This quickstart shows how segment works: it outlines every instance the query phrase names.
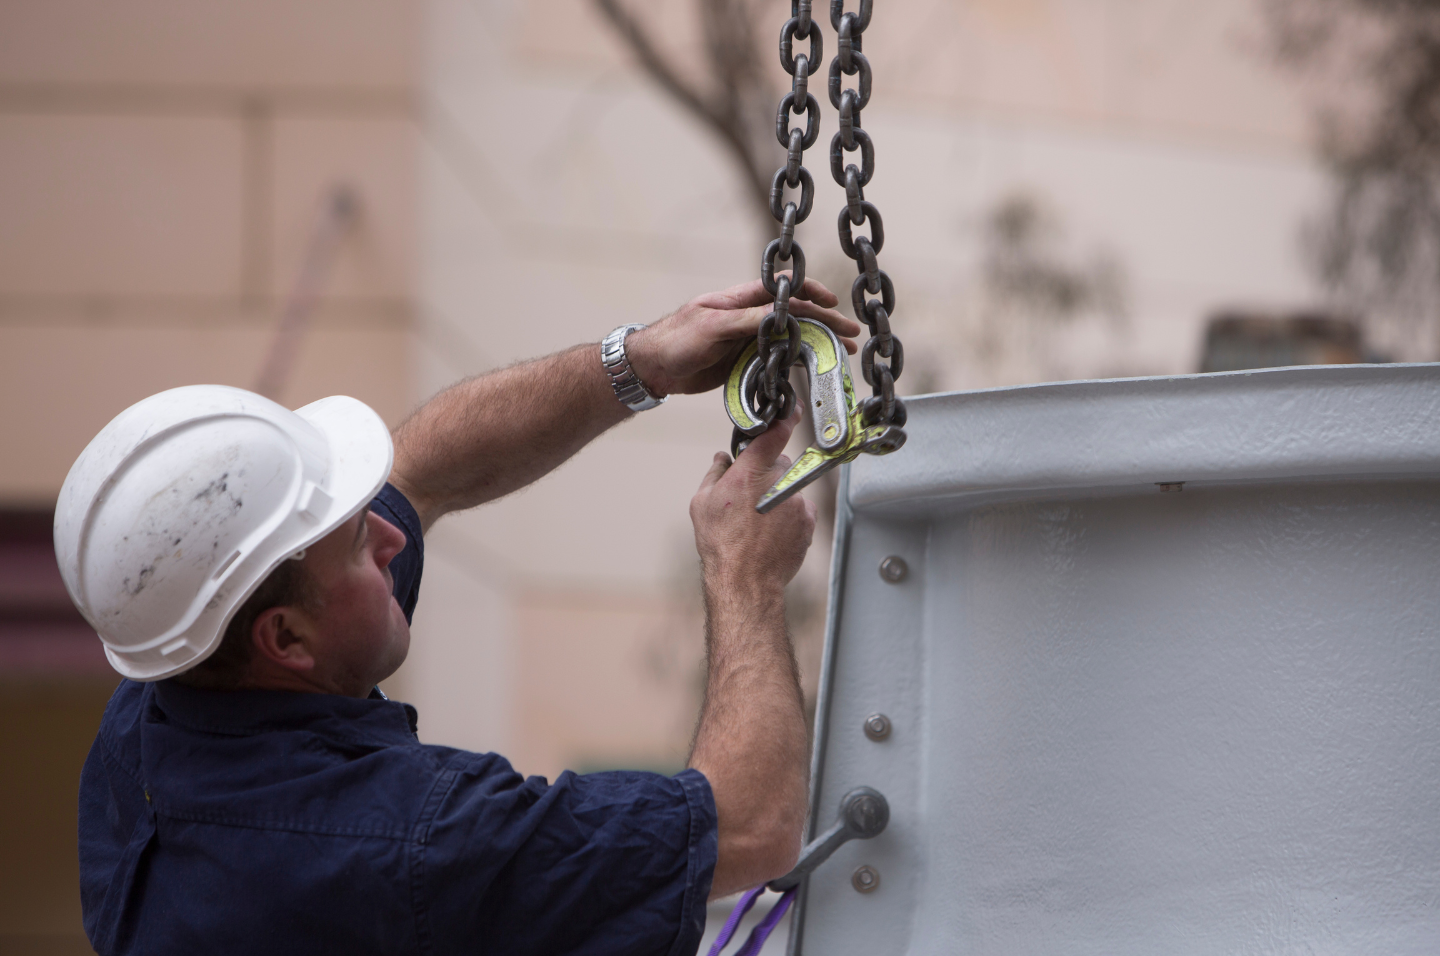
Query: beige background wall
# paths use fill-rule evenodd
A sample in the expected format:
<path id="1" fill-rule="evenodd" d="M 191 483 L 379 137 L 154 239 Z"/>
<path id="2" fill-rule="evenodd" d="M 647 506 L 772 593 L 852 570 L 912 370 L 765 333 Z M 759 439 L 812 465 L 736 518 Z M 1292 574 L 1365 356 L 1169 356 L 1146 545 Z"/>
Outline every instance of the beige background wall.
<path id="1" fill-rule="evenodd" d="M 314 326 L 283 400 L 293 405 L 340 390 L 372 402 L 393 422 L 412 401 L 408 370 L 395 358 L 408 352 L 416 268 L 415 90 L 419 67 L 421 9 L 408 2 L 206 2 L 49 0 L 0 5 L 0 370 L 0 400 L 13 411 L 6 433 L 11 453 L 0 457 L 0 494 L 11 500 L 50 501 L 83 443 L 124 406 L 161 388 L 202 381 L 252 386 L 328 189 L 337 182 L 352 186 L 362 199 L 360 220 L 341 248 Z"/>

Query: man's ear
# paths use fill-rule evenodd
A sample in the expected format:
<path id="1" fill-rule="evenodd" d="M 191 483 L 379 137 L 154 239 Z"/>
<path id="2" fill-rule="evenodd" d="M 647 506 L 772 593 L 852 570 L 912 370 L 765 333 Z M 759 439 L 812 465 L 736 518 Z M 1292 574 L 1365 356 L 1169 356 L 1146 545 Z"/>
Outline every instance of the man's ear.
<path id="1" fill-rule="evenodd" d="M 303 610 L 289 605 L 268 608 L 256 617 L 252 630 L 252 638 L 255 654 L 259 659 L 291 671 L 307 673 L 313 670 L 316 662 L 310 648 L 310 639 L 313 632 L 312 621 Z"/>

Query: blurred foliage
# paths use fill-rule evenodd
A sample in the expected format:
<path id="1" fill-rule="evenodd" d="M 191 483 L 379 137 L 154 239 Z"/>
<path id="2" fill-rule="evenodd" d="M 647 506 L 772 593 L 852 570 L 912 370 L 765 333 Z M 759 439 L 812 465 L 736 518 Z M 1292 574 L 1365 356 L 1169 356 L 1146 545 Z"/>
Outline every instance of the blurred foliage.
<path id="1" fill-rule="evenodd" d="M 1390 336 L 1421 358 L 1440 356 L 1440 0 L 1265 0 L 1273 47 L 1279 60 L 1302 77 L 1315 103 L 1318 153 L 1336 181 L 1331 207 L 1315 222 L 1308 238 L 1313 267 L 1344 308 L 1366 314 L 1373 324 L 1391 325 Z"/>
<path id="2" fill-rule="evenodd" d="M 1101 247 L 1086 247 L 1069 238 L 1061 215 L 1037 193 L 1022 190 L 1004 194 L 988 207 L 978 224 L 980 245 L 979 280 L 965 347 L 979 358 L 992 377 L 985 385 L 1062 380 L 1094 374 L 1091 369 L 1077 365 L 1069 345 L 1077 334 L 1091 340 L 1090 354 L 1116 354 L 1129 328 L 1125 272 L 1119 260 Z"/>
<path id="3" fill-rule="evenodd" d="M 1061 229 L 1058 217 L 1035 197 L 1026 193 L 1013 193 L 1002 198 L 990 211 L 984 226 L 984 253 L 983 272 L 988 294 L 997 307 L 1005 311 L 1019 311 L 1042 319 L 1065 320 L 1087 312 L 1095 312 L 1122 318 L 1125 312 L 1122 271 L 1117 261 L 1100 253 L 1081 261 L 1067 260 L 1061 247 Z"/>

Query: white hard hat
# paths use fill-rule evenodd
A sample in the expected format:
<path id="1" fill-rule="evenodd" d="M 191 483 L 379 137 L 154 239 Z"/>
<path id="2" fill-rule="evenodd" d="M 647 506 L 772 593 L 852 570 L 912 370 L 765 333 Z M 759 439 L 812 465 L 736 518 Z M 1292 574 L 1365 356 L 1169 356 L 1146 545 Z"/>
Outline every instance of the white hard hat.
<path id="1" fill-rule="evenodd" d="M 172 676 L 198 664 L 215 650 L 234 612 L 279 564 L 329 533 L 369 502 L 387 480 L 394 455 L 388 430 L 376 412 L 356 399 L 336 395 L 292 411 L 259 395 L 229 386 L 199 385 L 164 391 L 129 407 L 100 431 L 71 467 L 57 502 L 54 536 L 57 561 L 72 600 L 99 635 L 110 663 L 125 677 L 146 682 Z"/>

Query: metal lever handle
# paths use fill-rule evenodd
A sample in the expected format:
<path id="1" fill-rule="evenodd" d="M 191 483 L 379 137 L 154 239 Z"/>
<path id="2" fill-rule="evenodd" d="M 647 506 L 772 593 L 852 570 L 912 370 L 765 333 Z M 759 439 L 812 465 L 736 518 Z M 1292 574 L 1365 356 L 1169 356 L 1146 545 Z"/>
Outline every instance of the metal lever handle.
<path id="1" fill-rule="evenodd" d="M 838 820 L 833 826 L 804 848 L 794 868 L 787 874 L 770 882 L 768 888 L 782 892 L 798 885 L 843 844 L 853 839 L 871 839 L 885 830 L 889 819 L 888 802 L 882 794 L 870 787 L 860 787 L 850 791 L 842 798 Z"/>

